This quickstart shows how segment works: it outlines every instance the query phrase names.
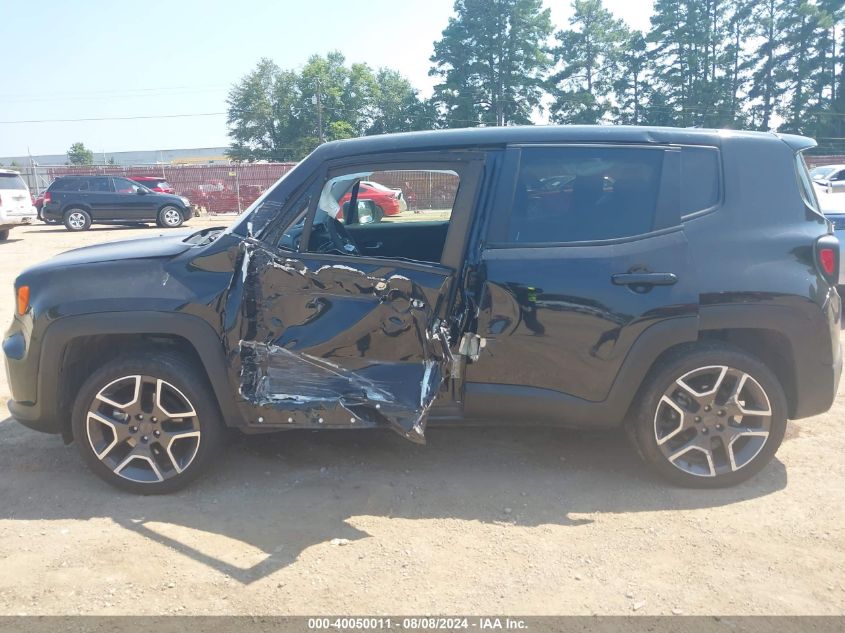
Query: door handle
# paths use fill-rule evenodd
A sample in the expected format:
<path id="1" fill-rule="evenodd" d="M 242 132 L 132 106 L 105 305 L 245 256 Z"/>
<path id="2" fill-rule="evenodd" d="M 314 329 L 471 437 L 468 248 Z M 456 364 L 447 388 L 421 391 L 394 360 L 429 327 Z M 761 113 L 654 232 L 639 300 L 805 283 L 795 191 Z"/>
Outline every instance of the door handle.
<path id="1" fill-rule="evenodd" d="M 617 285 L 642 286 L 650 286 L 659 285 L 663 286 L 675 284 L 678 280 L 676 275 L 672 273 L 644 272 L 635 272 L 631 273 L 618 273 L 611 276 L 612 284 Z"/>
<path id="2" fill-rule="evenodd" d="M 379 241 L 375 242 L 369 242 L 364 245 L 364 248 L 373 250 L 382 248 L 383 244 L 383 242 Z"/>

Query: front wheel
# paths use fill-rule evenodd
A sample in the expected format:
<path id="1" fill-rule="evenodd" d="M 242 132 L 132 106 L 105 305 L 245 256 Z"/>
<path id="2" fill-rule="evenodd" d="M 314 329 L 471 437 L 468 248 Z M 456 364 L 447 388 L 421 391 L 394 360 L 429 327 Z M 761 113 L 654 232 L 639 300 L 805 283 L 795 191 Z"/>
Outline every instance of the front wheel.
<path id="1" fill-rule="evenodd" d="M 787 417 L 786 399 L 780 382 L 763 363 L 745 352 L 729 346 L 716 343 L 681 351 L 664 360 L 648 378 L 640 399 L 636 416 L 629 423 L 629 433 L 642 457 L 660 474 L 674 483 L 687 487 L 712 488 L 734 485 L 755 475 L 771 460 L 783 440 Z"/>
<path id="2" fill-rule="evenodd" d="M 72 420 L 73 434 L 81 455 L 93 472 L 111 485 L 139 494 L 159 494 L 177 491 L 194 479 L 214 460 L 224 437 L 223 423 L 207 380 L 185 359 L 167 352 L 142 352 L 109 362 L 94 373 L 82 386 L 75 401 Z"/>
<path id="3" fill-rule="evenodd" d="M 183 224 L 184 218 L 181 210 L 174 206 L 165 206 L 160 211 L 158 217 L 158 226 L 165 228 L 177 228 Z"/>

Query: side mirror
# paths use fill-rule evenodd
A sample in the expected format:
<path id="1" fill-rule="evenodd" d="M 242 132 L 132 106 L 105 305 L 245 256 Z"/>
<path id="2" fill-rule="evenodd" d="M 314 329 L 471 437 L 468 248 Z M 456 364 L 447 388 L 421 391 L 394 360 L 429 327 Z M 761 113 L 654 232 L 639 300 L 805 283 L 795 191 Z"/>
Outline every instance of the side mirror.
<path id="1" fill-rule="evenodd" d="M 143 188 L 139 187 L 136 191 L 137 194 L 140 195 L 145 195 L 147 194 L 147 190 Z"/>
<path id="2" fill-rule="evenodd" d="M 373 223 L 375 215 L 374 203 L 369 200 L 359 200 L 357 203 L 358 224 L 364 224 Z"/>

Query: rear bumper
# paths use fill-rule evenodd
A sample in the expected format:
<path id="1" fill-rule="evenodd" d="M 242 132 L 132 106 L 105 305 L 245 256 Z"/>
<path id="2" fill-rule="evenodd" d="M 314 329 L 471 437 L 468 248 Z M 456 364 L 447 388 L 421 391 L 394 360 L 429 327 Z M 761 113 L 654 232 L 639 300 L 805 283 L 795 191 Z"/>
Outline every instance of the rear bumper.
<path id="1" fill-rule="evenodd" d="M 820 414 L 829 410 L 834 403 L 840 380 L 843 363 L 842 350 L 840 340 L 842 313 L 841 299 L 835 289 L 831 288 L 821 310 L 822 321 L 809 325 L 809 329 L 819 338 L 806 336 L 793 339 L 793 352 L 795 359 L 796 397 L 795 408 L 790 417 L 794 419 L 804 418 Z M 830 351 L 826 354 L 828 362 L 820 362 L 820 347 Z"/>
<path id="2" fill-rule="evenodd" d="M 837 346 L 834 364 L 817 366 L 815 372 L 803 371 L 798 375 L 798 391 L 799 395 L 794 413 L 790 417 L 794 419 L 806 418 L 823 413 L 829 410 L 834 402 L 840 381 L 843 361 L 841 348 Z"/>
<path id="3" fill-rule="evenodd" d="M 17 214 L 8 213 L 0 215 L 0 229 L 4 230 L 9 228 L 13 228 L 19 226 L 24 226 L 33 224 L 37 219 L 37 214 L 33 207 L 32 213 L 15 213 Z"/>

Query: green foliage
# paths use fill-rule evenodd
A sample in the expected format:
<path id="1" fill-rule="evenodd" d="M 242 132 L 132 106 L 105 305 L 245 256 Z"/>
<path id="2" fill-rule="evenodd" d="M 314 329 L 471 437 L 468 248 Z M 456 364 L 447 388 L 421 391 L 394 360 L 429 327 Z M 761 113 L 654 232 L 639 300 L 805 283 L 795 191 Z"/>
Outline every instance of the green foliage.
<path id="1" fill-rule="evenodd" d="M 81 142 L 75 142 L 67 152 L 68 162 L 71 165 L 91 165 L 94 161 L 93 151 L 85 147 L 85 145 Z"/>
<path id="2" fill-rule="evenodd" d="M 438 80 L 428 101 L 397 70 L 348 63 L 339 52 L 311 57 L 301 70 L 284 70 L 265 58 L 233 87 L 228 98 L 231 145 L 227 153 L 235 160 L 296 160 L 322 142 L 363 135 L 447 127 L 541 123 L 546 106 L 549 120 L 556 123 L 605 123 L 770 129 L 816 136 L 827 151 L 845 148 L 845 2 L 841 0 L 654 0 L 650 27 L 646 33 L 633 31 L 604 7 L 603 0 L 571 0 L 571 16 L 566 26 L 554 32 L 544 0 L 455 0 L 453 15 L 435 44 L 429 74 Z"/>
<path id="3" fill-rule="evenodd" d="M 227 153 L 235 161 L 267 160 L 272 161 L 298 160 L 322 142 L 371 134 L 416 130 L 430 127 L 433 118 L 409 82 L 396 71 L 384 68 L 374 71 L 365 64 L 346 65 L 344 56 L 337 52 L 331 52 L 326 56 L 312 55 L 300 72 L 281 69 L 269 59 L 262 59 L 254 70 L 241 79 L 231 90 L 227 101 L 229 133 L 232 141 Z"/>
<path id="4" fill-rule="evenodd" d="M 546 42 L 552 32 L 549 9 L 543 7 L 542 0 L 456 0 L 454 7 L 456 15 L 450 18 L 440 40 L 435 43 L 430 74 L 442 80 L 435 86 L 434 99 L 442 114 L 443 124 L 448 127 L 463 127 L 480 124 L 501 125 L 512 123 L 529 123 L 543 96 L 544 76 L 551 62 Z"/>
<path id="5" fill-rule="evenodd" d="M 601 122 L 612 109 L 615 85 L 627 75 L 623 61 L 634 63 L 633 59 L 626 60 L 625 51 L 633 36 L 622 20 L 615 19 L 603 5 L 601 0 L 575 0 L 572 4 L 573 14 L 569 21 L 571 29 L 558 31 L 556 37 L 558 45 L 554 50 L 555 59 L 561 69 L 551 77 L 551 91 L 555 98 L 551 110 L 551 120 L 560 123 L 571 123 L 592 124 Z"/>

